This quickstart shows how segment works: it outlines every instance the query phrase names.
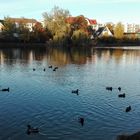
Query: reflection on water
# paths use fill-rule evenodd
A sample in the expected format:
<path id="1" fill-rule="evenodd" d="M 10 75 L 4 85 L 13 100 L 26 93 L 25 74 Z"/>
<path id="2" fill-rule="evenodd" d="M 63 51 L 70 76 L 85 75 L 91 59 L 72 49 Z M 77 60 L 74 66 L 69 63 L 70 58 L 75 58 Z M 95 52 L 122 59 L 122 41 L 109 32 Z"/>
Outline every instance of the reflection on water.
<path id="1" fill-rule="evenodd" d="M 116 135 L 123 133 L 132 133 L 139 130 L 139 122 L 140 108 L 139 104 L 140 96 L 140 49 L 113 49 L 75 48 L 68 49 L 52 48 L 45 48 L 31 49 L 27 48 L 17 49 L 11 48 L 13 49 L 0 49 L 0 89 L 10 87 L 10 92 L 0 92 L 0 140 L 55 140 L 104 140 L 112 140 L 116 138 Z M 26 135 L 27 123 L 34 127 L 39 127 L 40 133 L 36 135 Z M 124 109 L 131 104 L 132 109 L 130 112 L 126 113 Z M 48 65 L 58 66 L 58 70 L 54 71 Z M 110 91 L 106 90 L 105 86 L 112 86 L 114 90 Z M 118 94 L 122 94 L 125 93 L 125 98 L 118 98 Z M 82 126 L 78 121 L 81 117 L 84 121 Z M 78 94 L 72 94 L 71 91 L 78 89 Z M 121 92 L 116 88 L 121 87 Z M 33 72 L 33 68 L 37 69 Z M 46 67 L 46 71 L 42 70 Z"/>
<path id="2" fill-rule="evenodd" d="M 68 64 L 85 64 L 89 62 L 96 63 L 97 63 L 98 60 L 102 59 L 107 62 L 111 60 L 112 61 L 113 60 L 117 63 L 119 64 L 120 62 L 125 61 L 123 62 L 133 63 L 133 61 L 138 61 L 140 55 L 140 51 L 136 49 L 137 50 L 125 49 L 126 50 L 119 48 L 121 49 L 103 49 L 85 48 L 80 48 L 82 49 L 76 48 L 67 49 L 65 48 L 40 48 L 32 50 L 33 49 L 29 49 L 23 48 L 25 49 L 4 49 L 0 50 L 0 63 L 3 64 L 5 59 L 9 59 L 12 64 L 12 60 L 14 64 L 16 60 L 18 63 L 19 61 L 17 60 L 24 60 L 26 64 L 27 63 L 31 63 L 33 60 L 42 61 L 47 61 L 51 64 L 57 65 L 60 66 L 64 66 Z"/>

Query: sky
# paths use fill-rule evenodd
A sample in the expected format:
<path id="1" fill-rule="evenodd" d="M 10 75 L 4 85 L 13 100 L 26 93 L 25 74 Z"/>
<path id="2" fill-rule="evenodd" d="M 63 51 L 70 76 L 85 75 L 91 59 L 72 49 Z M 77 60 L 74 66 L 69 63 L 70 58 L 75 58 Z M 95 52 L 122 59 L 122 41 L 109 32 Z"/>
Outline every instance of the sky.
<path id="1" fill-rule="evenodd" d="M 23 17 L 28 18 L 34 18 L 40 21 L 44 19 L 43 18 L 42 14 L 45 12 L 50 12 L 53 7 L 54 9 L 54 6 L 58 6 L 60 8 L 68 10 L 72 16 L 84 15 L 86 17 L 91 19 L 95 19 L 100 23 L 112 22 L 115 23 L 119 22 L 126 23 L 139 23 L 140 25 L 140 0 L 0 0 L 0 19 L 2 19 L 7 16 L 17 18 Z"/>

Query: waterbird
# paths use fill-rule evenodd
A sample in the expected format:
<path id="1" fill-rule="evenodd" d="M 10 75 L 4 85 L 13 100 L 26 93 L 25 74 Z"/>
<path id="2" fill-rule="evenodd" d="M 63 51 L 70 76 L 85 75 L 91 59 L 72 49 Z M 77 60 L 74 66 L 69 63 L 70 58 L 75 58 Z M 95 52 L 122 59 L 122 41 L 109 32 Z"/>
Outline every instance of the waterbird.
<path id="1" fill-rule="evenodd" d="M 108 90 L 112 91 L 113 88 L 111 87 L 106 87 L 106 90 Z"/>
<path id="2" fill-rule="evenodd" d="M 43 70 L 44 71 L 46 71 L 45 67 Z"/>
<path id="3" fill-rule="evenodd" d="M 118 87 L 118 90 L 121 91 L 121 87 Z"/>
<path id="4" fill-rule="evenodd" d="M 37 69 L 33 68 L 33 72 L 34 71 Z"/>
<path id="5" fill-rule="evenodd" d="M 79 122 L 83 127 L 84 123 L 84 118 L 80 117 L 79 120 Z"/>
<path id="6" fill-rule="evenodd" d="M 131 110 L 131 106 L 130 106 L 126 107 L 126 108 L 125 112 L 129 112 Z"/>
<path id="7" fill-rule="evenodd" d="M 121 94 L 119 94 L 118 97 L 126 98 L 125 97 L 125 93 Z"/>
<path id="8" fill-rule="evenodd" d="M 79 89 L 75 89 L 77 90 L 72 90 L 72 93 L 74 93 L 78 95 L 79 95 Z"/>
<path id="9" fill-rule="evenodd" d="M 58 69 L 58 67 L 53 68 L 56 69 Z"/>
<path id="10" fill-rule="evenodd" d="M 52 70 L 55 71 L 56 71 L 57 68 L 58 70 L 58 67 L 56 67 Z"/>
<path id="11" fill-rule="evenodd" d="M 5 88 L 0 91 L 4 91 L 2 92 L 8 91 L 9 93 L 9 86 L 7 89 Z"/>
<path id="12" fill-rule="evenodd" d="M 50 65 L 49 68 L 52 68 L 52 65 Z"/>
<path id="13" fill-rule="evenodd" d="M 27 133 L 28 135 L 32 133 L 39 133 L 39 129 L 38 128 L 34 128 L 30 126 L 32 125 L 27 125 Z"/>

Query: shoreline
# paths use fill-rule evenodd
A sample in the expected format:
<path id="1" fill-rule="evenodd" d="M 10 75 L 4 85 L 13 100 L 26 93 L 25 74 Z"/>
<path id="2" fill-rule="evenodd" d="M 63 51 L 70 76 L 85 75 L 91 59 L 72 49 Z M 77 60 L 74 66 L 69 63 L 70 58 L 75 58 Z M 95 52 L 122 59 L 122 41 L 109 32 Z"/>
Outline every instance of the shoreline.
<path id="1" fill-rule="evenodd" d="M 5 43 L 0 42 L 0 48 L 35 48 L 39 47 L 44 48 L 48 46 L 47 43 L 26 43 L 12 42 L 3 42 Z"/>
<path id="2" fill-rule="evenodd" d="M 0 42 L 0 48 L 36 48 L 41 47 L 39 48 L 54 47 L 52 46 L 47 43 L 27 43 L 11 42 Z M 93 44 L 87 46 L 89 47 L 99 49 L 123 49 L 121 48 L 126 49 L 140 49 L 140 45 L 128 44 L 118 44 L 120 45 L 116 44 L 109 44 L 105 43 L 107 44 L 101 44 L 91 45 Z M 75 46 L 79 48 L 81 47 L 79 46 Z M 72 49 L 74 46 L 71 46 Z"/>
<path id="3" fill-rule="evenodd" d="M 130 134 L 126 134 L 118 135 L 116 139 L 117 140 L 140 140 L 140 131 L 137 131 L 137 132 Z"/>

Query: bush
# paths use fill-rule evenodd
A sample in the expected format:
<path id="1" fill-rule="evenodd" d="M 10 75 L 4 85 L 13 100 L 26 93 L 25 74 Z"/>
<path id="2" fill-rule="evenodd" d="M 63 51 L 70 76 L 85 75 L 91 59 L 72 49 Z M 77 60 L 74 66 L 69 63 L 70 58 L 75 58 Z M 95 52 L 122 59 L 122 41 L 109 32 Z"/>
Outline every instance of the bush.
<path id="1" fill-rule="evenodd" d="M 86 45 L 88 44 L 90 39 L 89 38 L 88 34 L 82 30 L 76 30 L 75 32 L 74 30 L 72 37 L 71 36 L 72 42 L 72 44 L 77 46 L 81 45 L 79 46 L 83 45 L 81 46 Z"/>

